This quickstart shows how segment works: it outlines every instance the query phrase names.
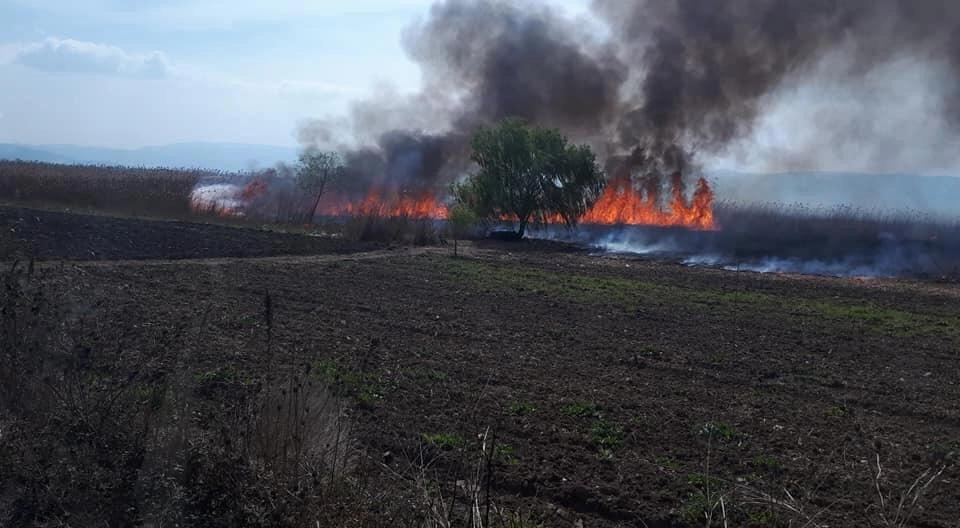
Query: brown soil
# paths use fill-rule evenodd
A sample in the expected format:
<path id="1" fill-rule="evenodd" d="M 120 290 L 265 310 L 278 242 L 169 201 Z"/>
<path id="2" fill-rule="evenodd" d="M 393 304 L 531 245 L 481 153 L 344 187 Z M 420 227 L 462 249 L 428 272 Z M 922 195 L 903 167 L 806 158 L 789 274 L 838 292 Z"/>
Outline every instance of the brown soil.
<path id="1" fill-rule="evenodd" d="M 6 210 L 3 218 L 35 216 L 2 230 L 0 249 L 28 243 L 46 257 L 87 258 L 75 238 L 82 232 L 99 241 L 93 256 L 112 259 L 164 258 L 163 262 L 40 264 L 43 280 L 61 305 L 108 322 L 99 340 L 125 342 L 131 353 L 146 353 L 160 334 L 180 334 L 191 371 L 202 372 L 226 364 L 251 373 L 263 368 L 265 339 L 264 296 L 270 293 L 274 348 L 284 364 L 299 368 L 319 363 L 363 374 L 362 400 L 352 415 L 362 452 L 387 462 L 383 474 L 408 474 L 416 465 L 445 487 L 468 478 L 479 456 L 478 434 L 491 430 L 499 449 L 491 488 L 498 507 L 534 514 L 549 526 L 703 526 L 703 507 L 722 495 L 730 526 L 804 526 L 809 519 L 828 526 L 882 526 L 895 515 L 900 498 L 925 471 L 943 471 L 918 500 L 907 526 L 952 527 L 960 520 L 960 287 L 898 281 L 867 281 L 734 273 L 639 260 L 606 258 L 526 246 L 467 246 L 467 257 L 452 259 L 448 247 L 329 255 L 349 248 L 336 242 L 209 226 L 65 217 Z M 440 435 L 464 440 L 444 449 L 435 439 Z M 323 253 L 327 255 L 273 258 L 282 253 Z M 404 481 L 390 478 L 383 485 L 402 486 Z M 32 222 L 47 228 L 23 231 Z M 268 258 L 229 259 L 238 255 Z"/>
<path id="2" fill-rule="evenodd" d="M 223 257 L 259 257 L 281 255 L 303 255 L 323 253 L 345 253 L 373 247 L 327 236 L 306 236 L 302 234 L 191 222 L 125 218 L 112 216 L 79 214 L 0 206 L 0 260 L 27 259 L 114 260 L 177 259 Z"/>

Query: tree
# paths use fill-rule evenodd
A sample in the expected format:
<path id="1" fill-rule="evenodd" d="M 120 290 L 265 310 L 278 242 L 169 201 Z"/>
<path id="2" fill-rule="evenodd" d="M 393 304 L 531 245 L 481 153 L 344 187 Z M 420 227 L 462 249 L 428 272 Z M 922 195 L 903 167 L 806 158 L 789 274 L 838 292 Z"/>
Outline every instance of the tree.
<path id="1" fill-rule="evenodd" d="M 596 161 L 596 157 L 587 145 L 573 145 L 557 130 L 529 126 L 522 120 L 508 119 L 494 126 L 480 128 L 473 139 L 471 159 L 479 165 L 480 171 L 456 189 L 457 200 L 471 209 L 480 217 L 495 221 L 508 220 L 518 222 L 516 234 L 520 239 L 531 221 L 541 222 L 554 221 L 573 226 L 599 196 L 605 186 L 605 178 Z"/>
<path id="2" fill-rule="evenodd" d="M 447 220 L 450 229 L 454 244 L 454 257 L 458 256 L 458 239 L 462 238 L 467 234 L 475 227 L 479 220 L 473 209 L 462 203 L 457 203 L 450 209 Z"/>
<path id="3" fill-rule="evenodd" d="M 314 196 L 313 206 L 310 210 L 310 221 L 313 222 L 321 199 L 327 188 L 337 183 L 343 176 L 345 168 L 339 155 L 333 152 L 325 152 L 315 148 L 307 148 L 300 154 L 296 174 L 297 185 L 304 191 Z"/>

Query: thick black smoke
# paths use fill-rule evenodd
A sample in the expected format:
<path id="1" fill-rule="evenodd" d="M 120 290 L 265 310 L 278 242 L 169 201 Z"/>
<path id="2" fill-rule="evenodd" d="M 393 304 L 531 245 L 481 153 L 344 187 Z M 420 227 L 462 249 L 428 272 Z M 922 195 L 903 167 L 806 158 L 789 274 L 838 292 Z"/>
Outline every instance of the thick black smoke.
<path id="1" fill-rule="evenodd" d="M 592 9 L 607 31 L 597 31 L 595 23 L 567 18 L 543 4 L 495 0 L 445 0 L 434 5 L 426 18 L 410 25 L 402 41 L 409 55 L 423 70 L 423 92 L 405 100 L 373 100 L 357 103 L 348 126 L 355 137 L 368 139 L 346 155 L 357 188 L 386 182 L 398 187 L 439 188 L 466 171 L 469 139 L 477 126 L 506 117 L 522 117 L 538 124 L 558 127 L 572 137 L 593 143 L 614 174 L 648 175 L 691 169 L 691 152 L 719 153 L 751 132 L 775 93 L 791 83 L 799 83 L 827 57 L 843 59 L 829 73 L 841 79 L 855 79 L 893 61 L 916 60 L 939 70 L 946 82 L 936 86 L 917 86 L 942 102 L 937 107 L 952 133 L 960 123 L 960 1 L 942 0 L 595 0 Z M 329 132 L 315 125 L 300 136 L 310 140 Z"/>
<path id="2" fill-rule="evenodd" d="M 632 73 L 640 76 L 638 90 L 623 95 L 632 108 L 620 124 L 621 141 L 627 144 L 653 137 L 661 141 L 679 140 L 707 151 L 716 151 L 750 131 L 769 96 L 787 79 L 801 75 L 830 53 L 841 53 L 846 59 L 846 69 L 833 71 L 834 75 L 856 77 L 903 55 L 914 57 L 918 61 L 935 61 L 948 72 L 951 83 L 948 87 L 916 86 L 943 97 L 949 120 L 960 125 L 960 3 L 949 0 L 703 0 L 647 1 L 595 0 L 595 8 L 610 25 L 620 48 L 635 60 L 628 63 Z"/>

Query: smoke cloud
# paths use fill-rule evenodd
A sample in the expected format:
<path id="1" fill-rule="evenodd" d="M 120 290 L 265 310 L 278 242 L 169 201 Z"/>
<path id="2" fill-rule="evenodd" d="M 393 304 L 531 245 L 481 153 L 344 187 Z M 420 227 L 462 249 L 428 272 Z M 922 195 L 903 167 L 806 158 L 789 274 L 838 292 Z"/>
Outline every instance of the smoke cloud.
<path id="1" fill-rule="evenodd" d="M 592 143 L 613 175 L 663 182 L 665 174 L 696 171 L 693 154 L 715 158 L 749 151 L 766 162 L 813 167 L 822 159 L 874 158 L 858 147 L 869 144 L 898 163 L 924 163 L 932 148 L 907 149 L 901 145 L 935 140 L 930 133 L 906 138 L 904 130 L 931 130 L 940 137 L 934 145 L 955 145 L 960 125 L 960 2 L 942 0 L 594 0 L 593 13 L 602 26 L 568 18 L 554 8 L 537 3 L 494 0 L 447 0 L 436 3 L 425 18 L 408 26 L 402 44 L 423 73 L 423 91 L 405 98 L 388 92 L 356 104 L 345 121 L 305 123 L 300 132 L 301 141 L 344 149 L 355 189 L 378 185 L 394 189 L 440 189 L 468 170 L 468 142 L 477 126 L 506 117 L 521 117 L 538 124 L 557 127 L 575 139 Z M 796 94 L 809 86 L 820 87 L 806 93 L 808 103 L 829 99 L 834 92 L 846 93 L 846 99 L 799 121 L 782 118 L 784 100 L 802 105 Z M 796 130 L 796 142 L 756 144 L 778 110 L 785 130 Z M 898 88 L 925 96 L 900 107 L 884 104 Z M 856 98 L 858 88 L 870 88 L 883 96 Z M 938 154 L 926 166 L 960 162 Z M 922 71 L 914 85 L 901 76 L 909 71 Z M 880 114 L 885 118 L 875 122 L 867 118 Z"/>

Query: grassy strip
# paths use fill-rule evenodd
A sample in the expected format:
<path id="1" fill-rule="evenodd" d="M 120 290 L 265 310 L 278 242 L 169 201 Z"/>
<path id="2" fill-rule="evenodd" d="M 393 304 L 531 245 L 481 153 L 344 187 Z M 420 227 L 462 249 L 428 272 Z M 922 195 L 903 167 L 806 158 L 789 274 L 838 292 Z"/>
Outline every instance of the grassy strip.
<path id="1" fill-rule="evenodd" d="M 565 272 L 559 273 L 532 268 L 473 260 L 438 259 L 436 263 L 458 282 L 470 283 L 481 291 L 522 295 L 536 295 L 588 304 L 618 305 L 627 308 L 635 308 L 647 303 L 676 304 L 712 311 L 734 308 L 745 308 L 792 317 L 805 317 L 827 322 L 859 325 L 878 334 L 902 337 L 927 336 L 957 340 L 960 336 L 960 314 L 924 314 L 867 303 L 837 299 L 790 297 L 759 292 L 723 291 L 699 285 L 696 289 L 638 279 L 592 276 Z"/>

